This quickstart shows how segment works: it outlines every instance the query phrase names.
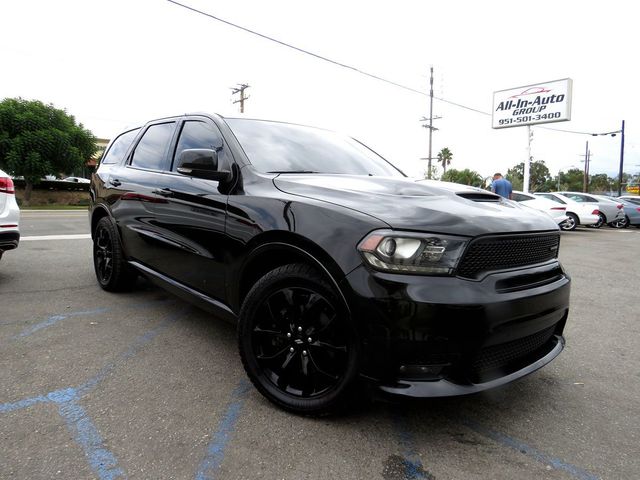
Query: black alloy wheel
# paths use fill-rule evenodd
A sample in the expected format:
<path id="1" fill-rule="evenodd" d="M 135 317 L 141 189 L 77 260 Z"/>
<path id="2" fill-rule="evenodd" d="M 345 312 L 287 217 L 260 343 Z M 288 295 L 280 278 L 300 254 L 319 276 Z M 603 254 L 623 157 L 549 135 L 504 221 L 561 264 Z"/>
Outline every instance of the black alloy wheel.
<path id="1" fill-rule="evenodd" d="M 135 281 L 137 276 L 135 271 L 128 265 L 122 250 L 116 228 L 109 217 L 104 217 L 99 220 L 93 235 L 93 256 L 95 273 L 99 284 L 104 290 L 111 291 L 121 291 L 130 289 Z"/>
<path id="2" fill-rule="evenodd" d="M 247 296 L 240 315 L 239 334 L 239 347 L 245 370 L 256 388 L 268 399 L 280 407 L 297 413 L 317 415 L 334 411 L 345 405 L 357 374 L 356 362 L 357 352 L 355 338 L 347 310 L 332 288 L 316 271 L 305 265 L 294 264 L 280 267 L 270 272 L 257 282 Z"/>

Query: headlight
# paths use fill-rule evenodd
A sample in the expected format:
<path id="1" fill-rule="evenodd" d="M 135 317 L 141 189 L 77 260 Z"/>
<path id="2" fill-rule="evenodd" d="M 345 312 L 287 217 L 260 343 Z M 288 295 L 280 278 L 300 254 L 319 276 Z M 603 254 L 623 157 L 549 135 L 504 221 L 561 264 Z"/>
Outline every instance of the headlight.
<path id="1" fill-rule="evenodd" d="M 371 233 L 362 240 L 358 246 L 359 250 L 368 264 L 375 269 L 388 272 L 439 275 L 452 275 L 465 248 L 467 240 L 463 238 L 444 235 L 428 234 L 421 234 L 410 232 L 397 232 L 389 230 L 379 230 Z"/>

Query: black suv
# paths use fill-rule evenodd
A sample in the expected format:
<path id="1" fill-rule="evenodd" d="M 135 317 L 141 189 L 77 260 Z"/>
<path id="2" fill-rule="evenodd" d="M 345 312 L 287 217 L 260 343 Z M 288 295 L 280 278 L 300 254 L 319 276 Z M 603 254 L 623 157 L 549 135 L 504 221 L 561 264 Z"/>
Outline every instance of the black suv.
<path id="1" fill-rule="evenodd" d="M 159 119 L 123 133 L 111 142 L 91 183 L 91 228 L 95 271 L 101 287 L 112 292 L 132 287 L 138 273 L 221 317 L 237 323 L 240 355 L 248 376 L 260 393 L 279 406 L 295 412 L 314 414 L 336 409 L 363 380 L 388 393 L 417 397 L 462 395 L 505 384 L 532 372 L 554 359 L 564 347 L 563 331 L 568 313 L 570 280 L 557 259 L 560 234 L 551 217 L 479 189 L 433 181 L 414 181 L 360 142 L 326 130 L 284 123 L 196 114 Z"/>

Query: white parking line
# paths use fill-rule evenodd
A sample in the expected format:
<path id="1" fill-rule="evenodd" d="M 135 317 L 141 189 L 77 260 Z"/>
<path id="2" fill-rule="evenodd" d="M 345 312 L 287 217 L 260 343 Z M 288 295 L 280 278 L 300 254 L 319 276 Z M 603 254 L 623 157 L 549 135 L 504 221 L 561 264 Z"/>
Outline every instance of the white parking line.
<path id="1" fill-rule="evenodd" d="M 20 241 L 29 241 L 50 240 L 65 240 L 86 239 L 90 239 L 92 235 L 88 234 L 70 234 L 68 235 L 53 235 L 33 236 L 29 236 L 21 237 Z"/>

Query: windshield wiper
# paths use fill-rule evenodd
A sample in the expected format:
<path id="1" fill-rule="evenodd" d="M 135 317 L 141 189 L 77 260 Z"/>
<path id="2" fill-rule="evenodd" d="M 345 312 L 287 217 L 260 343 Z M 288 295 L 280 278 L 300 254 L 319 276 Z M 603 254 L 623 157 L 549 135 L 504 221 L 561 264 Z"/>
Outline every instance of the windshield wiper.
<path id="1" fill-rule="evenodd" d="M 288 173 L 295 174 L 315 174 L 320 173 L 322 172 L 307 170 L 284 170 L 282 171 L 269 171 L 266 173 L 275 174 L 290 174 Z"/>

